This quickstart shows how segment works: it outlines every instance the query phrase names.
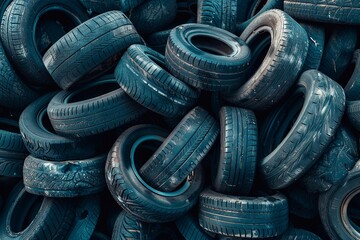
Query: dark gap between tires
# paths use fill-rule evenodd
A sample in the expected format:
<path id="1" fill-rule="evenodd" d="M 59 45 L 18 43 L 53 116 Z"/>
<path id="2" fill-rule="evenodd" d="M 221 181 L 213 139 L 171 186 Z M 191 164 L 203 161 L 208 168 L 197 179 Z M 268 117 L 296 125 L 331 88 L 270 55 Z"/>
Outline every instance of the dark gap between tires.
<path id="1" fill-rule="evenodd" d="M 352 75 L 354 72 L 356 65 L 356 63 L 354 62 L 350 62 L 346 70 L 343 75 L 340 79 L 338 83 L 344 88 L 349 82 L 349 79 L 350 81 Z"/>
<path id="2" fill-rule="evenodd" d="M 10 132 L 16 133 L 20 133 L 19 127 L 15 125 L 11 125 L 10 123 L 4 122 L 0 122 L 0 129 L 3 130 Z"/>
<path id="3" fill-rule="evenodd" d="M 259 1 L 255 1 L 253 5 L 251 10 L 249 12 L 248 19 L 249 19 L 254 16 L 258 13 L 259 13 L 262 8 L 264 7 L 267 2 L 267 0 L 257 0 Z"/>
<path id="4" fill-rule="evenodd" d="M 232 48 L 224 42 L 211 36 L 199 35 L 192 37 L 190 41 L 191 41 L 194 46 L 203 51 L 214 55 L 225 56 L 232 54 L 234 52 Z"/>
<path id="5" fill-rule="evenodd" d="M 160 67 L 165 70 L 168 71 L 167 67 L 166 66 L 164 61 L 162 61 L 154 56 L 150 55 L 152 54 L 147 54 L 148 57 Z"/>

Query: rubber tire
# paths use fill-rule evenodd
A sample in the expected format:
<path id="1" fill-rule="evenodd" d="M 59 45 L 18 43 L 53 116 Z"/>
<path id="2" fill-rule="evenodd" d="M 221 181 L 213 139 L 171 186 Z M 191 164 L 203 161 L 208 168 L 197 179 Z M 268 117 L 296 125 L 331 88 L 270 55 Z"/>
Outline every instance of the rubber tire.
<path id="1" fill-rule="evenodd" d="M 327 148 L 322 156 L 308 172 L 304 175 L 300 181 L 303 187 L 305 187 L 308 192 L 324 192 L 331 188 L 331 186 L 340 182 L 347 176 L 349 171 L 353 168 L 359 158 L 359 153 L 358 140 L 355 135 L 344 124 L 338 129 L 334 139 Z"/>
<path id="2" fill-rule="evenodd" d="M 187 179 L 186 184 L 190 185 L 189 187 L 183 186 L 178 192 L 161 192 L 153 189 L 142 180 L 139 174 L 134 172 L 135 168 L 131 166 L 131 149 L 136 150 L 137 144 L 141 144 L 137 140 L 143 140 L 154 135 L 158 139 L 164 139 L 167 133 L 166 131 L 153 125 L 138 125 L 130 128 L 122 133 L 114 144 L 109 153 L 105 169 L 106 175 L 106 181 L 109 189 L 116 202 L 126 211 L 131 214 L 137 219 L 146 222 L 168 222 L 177 219 L 188 212 L 196 203 L 203 185 L 203 174 L 202 169 L 198 167 L 191 176 Z M 135 148 L 132 147 L 135 143 Z"/>
<path id="3" fill-rule="evenodd" d="M 26 106 L 39 97 L 39 94 L 30 88 L 24 83 L 22 81 L 18 76 L 9 61 L 5 54 L 2 44 L 0 44 L 0 79 L 1 77 L 0 86 L 0 105 L 7 108 L 22 111 Z"/>
<path id="4" fill-rule="evenodd" d="M 290 228 L 281 236 L 280 240 L 321 240 L 321 238 L 313 233 L 309 231 L 302 229 L 294 228 Z"/>
<path id="5" fill-rule="evenodd" d="M 106 75 L 84 85 L 76 90 L 70 91 L 61 91 L 52 98 L 47 108 L 48 115 L 51 123 L 55 131 L 60 135 L 72 138 L 79 138 L 91 136 L 102 133 L 120 127 L 137 119 L 146 112 L 146 109 L 131 99 L 120 87 L 117 83 L 113 75 Z"/>
<path id="6" fill-rule="evenodd" d="M 3 158 L 9 158 L 24 159 L 28 154 L 27 150 L 22 139 L 22 137 L 19 129 L 19 125 L 17 121 L 13 119 L 6 117 L 0 117 L 0 157 Z"/>
<path id="7" fill-rule="evenodd" d="M 224 194 L 246 196 L 250 191 L 254 181 L 257 156 L 257 137 L 258 133 L 255 114 L 250 110 L 243 109 L 235 107 L 222 107 L 219 112 L 220 118 L 220 153 L 214 164 L 213 187 L 215 191 Z"/>
<path id="8" fill-rule="evenodd" d="M 308 47 L 308 39 L 306 31 L 294 20 L 287 14 L 280 10 L 269 10 L 260 15 L 251 22 L 248 27 L 244 30 L 240 36 L 249 46 L 253 52 L 258 47 L 257 43 L 264 33 L 271 34 L 271 45 L 264 59 L 259 67 L 247 81 L 239 88 L 224 94 L 225 99 L 232 103 L 242 107 L 254 110 L 260 110 L 269 109 L 279 102 L 281 98 L 285 95 L 294 84 L 304 64 L 307 55 Z M 252 61 L 256 58 L 255 65 L 257 60 L 255 55 Z"/>
<path id="9" fill-rule="evenodd" d="M 66 198 L 89 195 L 98 193 L 105 189 L 106 185 L 104 177 L 104 167 L 106 159 L 106 155 L 99 155 L 93 158 L 77 160 L 72 160 L 57 162 L 39 159 L 29 155 L 25 160 L 23 170 L 23 181 L 27 192 L 37 195 L 42 195 L 48 197 Z"/>
<path id="10" fill-rule="evenodd" d="M 326 41 L 324 51 L 319 68 L 319 72 L 320 71 L 335 81 L 340 82 L 343 74 L 345 73 L 347 67 L 351 61 L 354 52 L 356 47 L 357 41 L 357 29 L 353 27 L 339 27 L 332 31 L 330 36 L 328 40 Z"/>
<path id="11" fill-rule="evenodd" d="M 174 191 L 190 174 L 199 164 L 204 158 L 214 143 L 219 133 L 219 129 L 218 122 L 210 115 L 206 111 L 199 107 L 196 107 L 183 118 L 167 137 L 161 145 L 151 157 L 146 162 L 140 169 L 139 173 L 143 180 L 152 187 L 160 191 L 169 192 Z"/>
<path id="12" fill-rule="evenodd" d="M 142 45 L 132 45 L 127 50 L 122 57 L 115 70 L 115 78 L 121 87 L 130 97 L 143 106 L 161 115 L 168 117 L 183 117 L 195 104 L 201 93 L 187 85 L 170 74 L 166 69 L 164 56 L 156 52 L 150 48 Z"/>
<path id="13" fill-rule="evenodd" d="M 186 215 L 176 220 L 176 225 L 182 236 L 187 240 L 209 240 L 214 239 L 204 231 L 199 224 L 198 219 L 189 214 Z"/>
<path id="14" fill-rule="evenodd" d="M 346 96 L 347 101 L 353 101 L 360 100 L 360 94 L 359 96 L 360 88 L 360 82 L 359 78 L 360 70 L 360 49 L 358 49 L 354 51 L 352 59 L 350 63 L 349 62 L 348 68 L 351 67 L 350 65 L 354 66 L 353 67 L 353 71 L 348 73 L 348 69 L 344 72 L 350 74 L 351 74 L 349 79 L 344 88 Z M 343 75 L 342 78 L 344 77 Z"/>
<path id="15" fill-rule="evenodd" d="M 350 221 L 347 210 L 350 202 L 353 197 L 359 194 L 360 190 L 359 186 L 360 170 L 360 166 L 359 161 L 355 166 L 349 173 L 345 179 L 340 184 L 334 185 L 327 191 L 321 194 L 319 198 L 319 210 L 321 221 L 326 231 L 331 239 L 341 240 L 342 239 L 359 239 L 360 235 L 360 230 L 359 226 L 354 227 L 349 221 Z"/>
<path id="16" fill-rule="evenodd" d="M 231 237 L 252 238 L 266 238 L 278 236 L 285 232 L 288 226 L 288 206 L 286 198 L 282 194 L 278 193 L 271 196 L 255 197 L 246 197 L 226 195 L 215 192 L 210 189 L 206 189 L 201 193 L 199 201 L 199 220 L 200 226 L 206 230 L 214 233 Z"/>
<path id="17" fill-rule="evenodd" d="M 90 138 L 86 139 L 70 139 L 59 135 L 55 133 L 49 121 L 46 109 L 50 101 L 57 92 L 51 92 L 39 98 L 28 106 L 21 114 L 19 120 L 19 124 L 22 140 L 22 144 L 25 144 L 26 149 L 35 157 L 47 160 L 56 161 L 77 159 L 80 158 L 86 158 L 94 156 L 99 152 L 100 148 L 99 143 Z"/>
<path id="18" fill-rule="evenodd" d="M 307 56 L 305 60 L 304 65 L 301 72 L 312 69 L 318 69 L 320 65 L 322 57 L 324 51 L 325 39 L 325 29 L 323 26 L 309 23 L 301 22 L 300 25 L 304 28 L 307 33 L 309 41 L 309 46 Z"/>
<path id="19" fill-rule="evenodd" d="M 193 23 L 180 25 L 172 30 L 168 39 L 165 54 L 166 65 L 171 73 L 176 77 L 192 86 L 203 90 L 214 91 L 224 91 L 241 86 L 247 78 L 246 70 L 247 70 L 251 55 L 250 50 L 243 40 L 227 31 L 219 28 L 202 24 L 194 24 Z M 200 38 L 196 44 L 191 40 L 194 38 Z M 215 52 L 215 55 L 206 51 Z"/>
<path id="20" fill-rule="evenodd" d="M 7 8 L 2 17 L 1 26 L 1 37 L 6 53 L 17 72 L 31 85 L 38 87 L 42 87 L 47 88 L 56 86 L 44 65 L 42 59 L 42 55 L 39 50 L 36 41 L 35 34 L 37 29 L 39 28 L 38 21 L 41 17 L 45 15 L 47 11 L 56 10 L 66 14 L 67 18 L 66 20 L 70 20 L 72 25 L 67 27 L 72 28 L 88 19 L 88 15 L 85 10 L 78 1 L 46 0 L 37 1 L 31 0 L 14 0 Z M 51 21 L 61 21 L 55 18 Z M 53 12 L 52 17 L 57 16 Z"/>
<path id="21" fill-rule="evenodd" d="M 22 231 L 16 232 L 13 229 L 11 221 L 16 213 L 16 220 L 17 228 L 21 228 L 20 224 L 23 222 L 31 206 L 36 200 L 42 197 L 32 195 L 26 192 L 22 183 L 20 183 L 15 186 L 1 211 L 0 220 L 0 239 L 42 239 L 46 240 L 59 239 L 66 239 L 66 236 L 71 227 L 72 221 L 74 217 L 74 212 L 73 201 L 67 199 L 43 198 L 40 208 L 29 225 Z"/>
<path id="22" fill-rule="evenodd" d="M 43 57 L 43 61 L 50 74 L 61 89 L 66 90 L 82 79 L 82 84 L 86 81 L 94 79 L 108 70 L 115 66 L 123 53 L 131 44 L 139 43 L 140 45 L 143 41 L 130 21 L 121 11 L 110 11 L 92 18 L 73 29 L 57 41 L 55 44 L 50 47 Z"/>
<path id="23" fill-rule="evenodd" d="M 266 3 L 262 6 L 260 10 L 256 12 L 256 11 L 261 4 L 262 4 L 264 0 L 257 0 L 253 1 L 249 1 L 247 10 L 245 14 L 246 18 L 246 19 L 239 24 L 238 25 L 236 31 L 239 35 L 246 29 L 251 22 L 261 14 L 269 10 L 274 9 L 278 9 L 282 10 L 283 8 L 283 0 L 266 0 Z M 245 0 L 240 0 L 243 1 Z"/>
<path id="24" fill-rule="evenodd" d="M 72 223 L 72 228 L 69 232 L 67 239 L 82 240 L 89 240 L 93 235 L 94 230 L 99 218 L 101 208 L 100 203 L 100 199 L 98 195 L 92 195 L 84 197 L 77 199 L 75 211 L 75 215 L 74 219 Z"/>
<path id="25" fill-rule="evenodd" d="M 119 10 L 126 13 L 140 4 L 146 0 L 79 0 L 84 6 L 90 14 L 95 13 L 94 15 L 100 14 L 103 13 L 114 10 Z"/>
<path id="26" fill-rule="evenodd" d="M 238 5 L 237 1 L 229 0 L 198 0 L 197 17 L 197 23 L 205 24 L 221 28 L 230 32 L 235 33 L 236 27 L 236 23 L 238 12 L 238 8 L 237 10 Z"/>
<path id="27" fill-rule="evenodd" d="M 260 154 L 259 169 L 266 185 L 272 189 L 280 189 L 289 186 L 303 175 L 309 170 L 321 156 L 334 137 L 344 112 L 345 104 L 345 95 L 341 86 L 317 70 L 308 70 L 302 74 L 294 89 L 289 95 L 288 99 L 267 117 L 260 131 L 260 142 L 262 150 L 262 154 Z M 290 121 L 297 119 L 292 126 Z M 284 131 L 291 126 L 290 130 L 286 132 Z"/>
<path id="28" fill-rule="evenodd" d="M 163 30 L 172 23 L 176 16 L 176 9 L 177 7 L 176 0 L 147 0 L 135 8 L 131 10 L 129 14 L 129 18 L 141 36 L 145 36 L 158 31 Z"/>
<path id="29" fill-rule="evenodd" d="M 329 1 L 317 0 L 284 0 L 284 11 L 288 12 L 292 16 L 297 19 L 308 20 L 306 21 L 315 22 L 331 23 L 340 24 L 346 24 L 350 25 L 353 24 L 357 25 L 360 24 L 360 20 L 358 17 L 360 13 L 360 3 L 356 1 L 338 0 Z"/>
<path id="30" fill-rule="evenodd" d="M 346 104 L 346 110 L 347 116 L 352 127 L 353 127 L 358 131 L 360 131 L 360 100 L 355 100 L 357 101 L 347 101 Z"/>

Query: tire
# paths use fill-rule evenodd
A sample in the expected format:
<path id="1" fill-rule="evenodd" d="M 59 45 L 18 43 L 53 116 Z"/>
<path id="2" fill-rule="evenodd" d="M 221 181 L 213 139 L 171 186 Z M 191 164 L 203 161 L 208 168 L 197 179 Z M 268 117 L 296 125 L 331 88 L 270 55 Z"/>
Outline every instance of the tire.
<path id="1" fill-rule="evenodd" d="M 160 191 L 169 192 L 174 191 L 194 170 L 204 158 L 217 138 L 219 131 L 219 127 L 217 121 L 203 109 L 199 107 L 196 107 L 185 116 L 167 137 L 161 145 L 140 169 L 139 174 L 148 185 Z"/>
<path id="2" fill-rule="evenodd" d="M 360 100 L 355 100 L 357 101 L 347 101 L 346 104 L 346 110 L 349 121 L 351 124 L 356 130 L 360 131 Z"/>
<path id="3" fill-rule="evenodd" d="M 205 24 L 221 28 L 230 32 L 235 33 L 237 16 L 238 8 L 237 10 L 238 5 L 237 1 L 227 0 L 201 0 L 198 2 L 197 17 L 197 23 Z"/>
<path id="4" fill-rule="evenodd" d="M 313 219 L 317 217 L 319 213 L 318 210 L 318 194 L 316 193 L 310 193 L 308 192 L 300 186 L 296 184 L 286 189 L 284 189 L 282 193 L 285 195 L 288 201 L 289 208 L 289 212 L 293 215 L 294 215 L 303 219 Z"/>
<path id="5" fill-rule="evenodd" d="M 359 161 L 355 166 L 349 173 L 345 179 L 341 183 L 332 186 L 329 190 L 324 193 L 320 194 L 319 201 L 319 210 L 321 221 L 326 231 L 331 239 L 341 240 L 342 239 L 359 239 L 360 234 L 360 230 L 359 226 L 352 222 L 348 215 L 348 207 L 351 203 L 351 201 L 354 197 L 359 196 L 360 190 L 359 186 L 360 170 Z"/>
<path id="6" fill-rule="evenodd" d="M 321 240 L 321 238 L 313 233 L 309 231 L 301 229 L 294 228 L 290 228 L 281 236 L 280 240 Z"/>
<path id="7" fill-rule="evenodd" d="M 204 231 L 199 224 L 198 219 L 194 217 L 189 214 L 186 215 L 180 218 L 175 222 L 178 229 L 183 237 L 187 240 L 209 240 L 214 239 Z"/>
<path id="8" fill-rule="evenodd" d="M 360 88 L 360 82 L 359 78 L 360 70 L 360 49 L 358 49 L 354 51 L 352 59 L 348 66 L 348 69 L 347 69 L 341 79 L 345 78 L 345 80 L 348 80 L 344 88 L 346 96 L 346 100 L 349 101 L 353 101 L 360 100 L 360 94 L 359 96 Z M 343 76 L 349 73 L 349 77 Z"/>
<path id="9" fill-rule="evenodd" d="M 334 137 L 344 112 L 345 102 L 345 95 L 341 86 L 323 74 L 316 70 L 308 70 L 302 74 L 298 82 L 286 101 L 271 113 L 266 119 L 260 131 L 260 141 L 262 153 L 260 154 L 259 169 L 265 183 L 270 189 L 278 189 L 287 187 L 300 178 L 304 173 L 310 169 L 321 156 Z"/>
<path id="10" fill-rule="evenodd" d="M 15 0 L 7 8 L 2 17 L 1 28 L 1 37 L 6 53 L 17 72 L 31 85 L 42 88 L 56 87 L 54 82 L 46 69 L 42 60 L 42 57 L 45 51 L 40 51 L 40 45 L 41 39 L 56 40 L 47 44 L 50 46 L 58 39 L 52 39 L 51 31 L 43 32 L 41 28 L 45 22 L 53 22 L 59 25 L 59 28 L 66 33 L 89 18 L 84 8 L 77 1 L 47 0 L 36 1 L 32 0 Z"/>
<path id="11" fill-rule="evenodd" d="M 360 24 L 360 19 L 356 18 L 360 13 L 360 3 L 356 1 L 336 0 L 332 1 L 314 0 L 284 0 L 284 11 L 288 12 L 291 16 L 295 18 L 313 22 L 334 23 L 339 24 Z"/>
<path id="12" fill-rule="evenodd" d="M 198 167 L 187 179 L 183 186 L 179 190 L 172 192 L 162 192 L 152 188 L 142 179 L 136 169 L 134 160 L 136 149 L 146 141 L 150 141 L 148 147 L 155 147 L 153 145 L 161 143 L 167 135 L 167 132 L 153 125 L 138 125 L 130 128 L 121 134 L 113 146 L 109 154 L 105 169 L 106 173 L 106 181 L 111 194 L 119 205 L 136 219 L 146 222 L 168 222 L 177 219 L 188 212 L 196 203 L 203 185 L 203 176 L 202 169 Z M 146 146 L 141 146 L 145 152 Z"/>
<path id="13" fill-rule="evenodd" d="M 67 239 L 89 240 L 93 235 L 94 230 L 99 218 L 101 208 L 100 203 L 100 199 L 98 195 L 89 196 L 78 198 L 76 205 L 75 212 L 75 217 L 72 223 L 72 228 L 69 232 Z"/>
<path id="14" fill-rule="evenodd" d="M 247 10 L 245 13 L 245 19 L 238 25 L 236 30 L 239 35 L 246 29 L 251 22 L 261 14 L 269 10 L 274 9 L 283 9 L 283 1 L 281 0 L 257 0 L 253 1 L 249 1 Z"/>
<path id="15" fill-rule="evenodd" d="M 161 115 L 168 117 L 183 117 L 195 104 L 200 95 L 199 91 L 196 90 L 169 74 L 166 69 L 164 56 L 145 46 L 141 45 L 132 45 L 126 50 L 115 70 L 115 78 L 121 87 L 130 97 L 143 106 Z"/>
<path id="16" fill-rule="evenodd" d="M 134 25 L 139 34 L 143 36 L 165 29 L 169 25 L 170 25 L 175 18 L 176 14 L 176 9 L 177 7 L 176 0 L 147 0 L 132 10 L 129 15 L 129 18 Z"/>
<path id="17" fill-rule="evenodd" d="M 275 105 L 288 91 L 295 82 L 304 64 L 308 49 L 308 39 L 306 31 L 288 15 L 280 10 L 269 10 L 256 17 L 242 33 L 240 36 L 249 46 L 252 51 L 258 53 L 253 55 L 251 67 L 256 69 L 250 72 L 252 75 L 240 88 L 234 89 L 230 92 L 224 93 L 225 99 L 232 103 L 242 107 L 254 110 L 260 110 L 269 109 Z M 265 41 L 270 33 L 271 43 L 269 49 L 263 48 L 261 51 L 257 50 L 259 42 Z M 264 58 L 260 64 L 259 57 L 265 54 L 264 50 L 268 50 Z M 291 60 L 295 57 L 296 61 Z"/>
<path id="18" fill-rule="evenodd" d="M 11 177 L 22 178 L 23 176 L 23 171 L 22 173 L 23 168 L 24 160 L 25 157 L 21 159 L 22 158 L 18 158 L 0 157 L 0 176 Z"/>
<path id="19" fill-rule="evenodd" d="M 0 79 L 1 77 L 0 86 L 0 105 L 10 109 L 22 111 L 26 106 L 39 97 L 38 93 L 31 89 L 24 83 L 22 81 L 18 76 L 12 66 L 9 62 L 5 54 L 2 44 L 0 44 Z"/>
<path id="20" fill-rule="evenodd" d="M 51 124 L 56 132 L 60 135 L 72 138 L 81 138 L 96 135 L 122 126 L 138 118 L 146 112 L 147 110 L 127 96 L 117 83 L 113 75 L 107 75 L 88 83 L 76 90 L 70 91 L 61 91 L 52 98 L 47 108 L 47 110 Z"/>
<path id="21" fill-rule="evenodd" d="M 200 226 L 206 230 L 214 233 L 231 237 L 252 238 L 266 238 L 278 236 L 285 232 L 288 226 L 288 207 L 286 198 L 282 194 L 278 193 L 271 196 L 251 197 L 245 197 L 226 195 L 214 192 L 208 188 L 201 193 L 199 201 L 199 220 Z"/>
<path id="22" fill-rule="evenodd" d="M 61 38 L 53 45 L 50 47 L 43 57 L 44 64 L 52 77 L 61 89 L 67 90 L 82 79 L 82 84 L 101 75 L 114 66 L 128 46 L 137 43 L 141 44 L 143 41 L 128 18 L 121 11 L 110 11 L 92 18 L 73 29 Z"/>
<path id="23" fill-rule="evenodd" d="M 74 217 L 74 211 L 73 202 L 67 199 L 44 198 L 27 193 L 22 183 L 15 186 L 1 211 L 0 220 L 0 239 L 42 239 L 46 240 L 55 239 L 66 239 L 66 236 L 71 227 L 72 221 Z"/>
<path id="24" fill-rule="evenodd" d="M 6 9 L 13 1 L 14 0 L 1 0 L 0 3 L 0 17 L 2 20 L 2 16 L 3 16 Z"/>
<path id="25" fill-rule="evenodd" d="M 21 140 L 23 145 L 25 144 L 26 149 L 35 157 L 46 160 L 57 161 L 91 157 L 96 155 L 100 149 L 97 142 L 92 139 L 70 139 L 59 135 L 55 133 L 50 123 L 47 113 L 47 105 L 56 93 L 52 92 L 45 95 L 39 98 L 28 106 L 21 114 L 19 120 L 19 126 L 22 138 Z"/>
<path id="26" fill-rule="evenodd" d="M 96 13 L 94 15 L 100 14 L 103 13 L 114 10 L 119 10 L 126 13 L 140 4 L 146 0 L 79 0 L 84 6 L 90 14 Z"/>
<path id="27" fill-rule="evenodd" d="M 24 159 L 28 154 L 27 150 L 22 139 L 19 128 L 19 125 L 17 121 L 7 117 L 0 117 L 0 157 L 3 158 Z"/>
<path id="28" fill-rule="evenodd" d="M 220 153 L 214 166 L 216 172 L 213 178 L 213 187 L 215 191 L 225 194 L 245 196 L 249 193 L 252 187 L 255 175 L 257 152 L 257 128 L 256 119 L 254 113 L 250 110 L 233 107 L 222 107 L 219 112 L 220 118 Z"/>
<path id="29" fill-rule="evenodd" d="M 304 65 L 301 72 L 303 72 L 307 70 L 313 69 L 317 70 L 319 68 L 324 50 L 325 38 L 325 30 L 323 26 L 303 22 L 299 24 L 304 28 L 307 33 L 308 37 L 309 45 L 307 56 L 305 60 Z"/>
<path id="30" fill-rule="evenodd" d="M 351 61 L 354 52 L 356 47 L 357 41 L 357 29 L 353 27 L 340 27 L 332 31 L 330 36 L 325 45 L 324 51 L 319 68 L 319 72 L 320 71 L 334 80 L 341 83 L 341 79 L 347 67 Z"/>
<path id="31" fill-rule="evenodd" d="M 26 191 L 32 194 L 50 197 L 66 198 L 89 195 L 101 192 L 106 186 L 104 178 L 104 167 L 106 159 L 106 155 L 100 155 L 92 158 L 79 160 L 73 160 L 57 162 L 42 160 L 29 155 L 25 160 L 23 170 L 23 179 Z"/>
<path id="32" fill-rule="evenodd" d="M 250 50 L 244 42 L 238 37 L 225 30 L 211 26 L 200 24 L 190 24 L 182 24 L 172 30 L 167 43 L 165 55 L 166 64 L 170 72 L 176 77 L 192 86 L 203 90 L 214 91 L 224 91 L 241 86 L 247 78 L 246 72 L 250 59 Z"/>
<path id="33" fill-rule="evenodd" d="M 334 139 L 327 148 L 324 153 L 321 157 L 309 171 L 304 175 L 300 181 L 302 185 L 306 188 L 308 192 L 322 192 L 326 191 L 331 188 L 331 186 L 340 182 L 347 176 L 349 171 L 352 169 L 359 158 L 358 141 L 355 135 L 350 131 L 351 130 L 344 125 L 339 127 Z"/>

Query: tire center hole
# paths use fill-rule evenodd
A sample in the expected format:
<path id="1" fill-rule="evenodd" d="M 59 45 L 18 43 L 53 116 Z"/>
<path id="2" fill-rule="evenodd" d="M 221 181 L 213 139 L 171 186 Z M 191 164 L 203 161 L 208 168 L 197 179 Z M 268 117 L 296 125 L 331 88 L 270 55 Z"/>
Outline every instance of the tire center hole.
<path id="1" fill-rule="evenodd" d="M 211 36 L 199 35 L 197 35 L 192 37 L 190 41 L 191 41 L 194 46 L 199 49 L 210 54 L 221 56 L 226 56 L 231 55 L 234 51 L 229 45 L 219 39 L 215 38 Z"/>
<path id="2" fill-rule="evenodd" d="M 107 82 L 103 82 L 100 84 L 94 84 L 91 86 L 85 88 L 75 93 L 70 95 L 67 99 L 67 103 L 77 102 L 86 100 L 103 95 L 110 92 L 114 91 L 120 88 L 119 84 L 113 81 L 109 81 Z"/>
<path id="3" fill-rule="evenodd" d="M 349 221 L 350 225 L 360 234 L 360 193 L 357 193 L 350 201 L 347 210 L 347 214 Z"/>
<path id="4" fill-rule="evenodd" d="M 17 203 L 15 207 L 11 216 L 10 223 L 10 230 L 15 233 L 17 233 L 21 232 L 27 228 L 32 222 L 39 211 L 42 203 L 44 199 L 40 196 L 32 195 L 26 192 L 24 192 L 24 194 L 21 198 Z"/>
<path id="5" fill-rule="evenodd" d="M 265 31 L 260 31 L 255 33 L 255 35 L 248 40 L 247 43 L 252 52 L 252 57 L 250 63 L 250 74 L 254 74 L 258 69 L 262 63 L 269 51 L 271 44 L 271 36 L 269 32 Z"/>
<path id="6" fill-rule="evenodd" d="M 256 1 L 255 1 L 252 7 L 251 11 L 249 11 L 249 14 L 248 19 L 249 19 L 254 16 L 261 11 L 262 8 L 264 7 L 268 0 L 258 0 Z"/>

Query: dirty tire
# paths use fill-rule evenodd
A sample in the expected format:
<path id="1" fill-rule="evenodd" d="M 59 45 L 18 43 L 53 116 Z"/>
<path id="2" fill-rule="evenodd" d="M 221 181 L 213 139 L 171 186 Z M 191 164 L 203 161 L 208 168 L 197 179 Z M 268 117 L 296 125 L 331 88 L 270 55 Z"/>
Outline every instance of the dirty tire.
<path id="1" fill-rule="evenodd" d="M 143 42 L 130 20 L 120 11 L 110 11 L 92 18 L 73 29 L 61 38 L 53 45 L 50 47 L 43 57 L 44 64 L 50 74 L 60 88 L 67 90 L 76 83 L 81 80 L 88 81 L 97 77 L 113 67 L 116 64 L 123 53 L 131 44 L 137 43 L 142 44 Z"/>
<path id="2" fill-rule="evenodd" d="M 46 196 L 49 197 L 74 197 L 88 195 L 100 192 L 106 187 L 104 176 L 104 168 L 106 159 L 106 155 L 100 155 L 92 158 L 79 160 L 72 160 L 57 162 L 39 159 L 29 155 L 25 160 L 23 170 L 24 183 L 26 191 L 33 194 Z"/>
<path id="3" fill-rule="evenodd" d="M 220 194 L 208 189 L 206 189 L 201 193 L 199 201 L 199 220 L 200 226 L 206 230 L 214 233 L 231 237 L 252 238 L 266 238 L 278 236 L 286 231 L 288 224 L 288 206 L 286 198 L 282 194 L 278 193 L 271 196 L 251 197 L 244 197 Z"/>
<path id="4" fill-rule="evenodd" d="M 183 117 L 195 104 L 200 95 L 199 91 L 194 89 L 173 76 L 166 70 L 164 56 L 145 46 L 141 45 L 132 45 L 126 50 L 115 70 L 115 76 L 117 81 L 121 87 L 130 97 L 143 106 L 161 115 L 168 117 Z"/>
<path id="5" fill-rule="evenodd" d="M 143 148 L 147 147 L 146 141 L 151 143 L 164 141 L 167 132 L 153 125 L 138 125 L 130 128 L 123 132 L 114 144 L 109 154 L 105 168 L 106 174 L 106 181 L 109 189 L 116 202 L 136 219 L 147 222 L 168 222 L 177 219 L 188 212 L 196 203 L 203 185 L 203 177 L 202 169 L 198 167 L 179 190 L 172 192 L 161 192 L 151 187 L 142 179 L 137 171 L 134 158 L 137 148 Z"/>
<path id="6" fill-rule="evenodd" d="M 51 123 L 55 131 L 60 135 L 72 138 L 81 138 L 99 134 L 122 126 L 132 121 L 137 119 L 146 112 L 145 108 L 138 104 L 133 100 L 120 88 L 113 75 L 105 75 L 80 87 L 76 90 L 68 91 L 61 91 L 52 98 L 47 108 L 47 112 Z"/>
<path id="7" fill-rule="evenodd" d="M 241 86 L 247 79 L 246 71 L 248 67 L 251 55 L 250 50 L 243 40 L 228 31 L 208 25 L 191 23 L 178 26 L 172 30 L 168 39 L 165 55 L 166 64 L 170 72 L 176 77 L 192 86 L 203 90 L 214 91 L 224 91 Z"/>
<path id="8" fill-rule="evenodd" d="M 258 43 L 271 34 L 271 43 L 265 57 L 258 68 L 253 72 L 251 72 L 252 76 L 239 88 L 223 94 L 226 100 L 236 105 L 254 110 L 259 110 L 268 109 L 274 106 L 285 95 L 295 82 L 304 64 L 307 55 L 308 47 L 308 37 L 306 31 L 294 20 L 287 14 L 280 10 L 270 10 L 261 14 L 253 20 L 240 36 L 249 46 L 253 53 L 258 46 Z M 262 59 L 257 59 L 261 54 L 253 55 L 252 65 Z M 296 55 L 296 61 L 291 60 Z"/>
<path id="9" fill-rule="evenodd" d="M 6 53 L 17 72 L 31 85 L 36 87 L 53 88 L 56 86 L 44 65 L 42 58 L 43 52 L 41 52 L 39 42 L 46 38 L 52 42 L 47 45 L 51 45 L 65 33 L 88 19 L 88 15 L 85 10 L 78 1 L 46 0 L 37 1 L 29 0 L 14 0 L 7 8 L 2 17 L 1 26 L 1 37 Z M 64 33 L 54 38 L 53 37 L 59 34 L 49 31 L 42 32 L 46 22 L 55 22 Z M 50 11 L 54 11 L 53 13 L 49 14 Z M 47 15 L 52 15 L 46 18 Z"/>
<path id="10" fill-rule="evenodd" d="M 59 161 L 60 160 L 67 160 L 90 157 L 96 155 L 99 149 L 96 142 L 91 139 L 70 139 L 59 135 L 54 132 L 49 120 L 46 109 L 50 101 L 56 93 L 52 92 L 39 98 L 28 106 L 20 115 L 19 124 L 22 140 L 25 145 L 27 150 L 35 157 L 47 160 Z"/>
<path id="11" fill-rule="evenodd" d="M 59 239 L 65 239 L 67 234 L 71 228 L 72 221 L 74 217 L 74 212 L 73 201 L 67 199 L 45 198 L 33 195 L 26 192 L 22 183 L 19 183 L 11 192 L 1 211 L 0 218 L 0 239 L 42 239 L 46 240 Z M 26 223 L 26 217 L 31 214 L 31 210 L 38 204 L 38 211 L 33 213 L 34 217 L 30 223 Z M 10 221 L 16 217 L 16 221 Z"/>
<path id="12" fill-rule="evenodd" d="M 360 2 L 356 1 L 338 0 L 329 1 L 317 0 L 284 0 L 284 10 L 296 19 L 300 19 L 309 21 L 314 22 L 333 23 L 340 24 L 360 24 L 360 19 L 356 16 L 359 16 L 360 12 Z"/>
<path id="13" fill-rule="evenodd" d="M 304 175 L 300 181 L 302 185 L 306 188 L 308 192 L 323 192 L 328 190 L 331 186 L 340 182 L 347 176 L 348 172 L 352 169 L 359 158 L 359 151 L 358 142 L 355 134 L 351 132 L 349 128 L 342 124 L 338 129 L 334 139 L 329 145 L 324 153 L 311 169 Z"/>
<path id="14" fill-rule="evenodd" d="M 320 194 L 319 201 L 319 211 L 321 220 L 324 227 L 326 231 L 331 239 L 359 239 L 360 234 L 360 230 L 359 226 L 352 222 L 348 214 L 348 207 L 354 197 L 358 197 L 360 193 L 359 180 L 360 182 L 360 166 L 359 161 L 343 181 L 336 185 L 333 185 L 329 190 L 324 193 Z"/>
<path id="15" fill-rule="evenodd" d="M 246 196 L 250 192 L 254 179 L 255 175 L 257 152 L 257 127 L 255 115 L 252 111 L 235 107 L 222 107 L 219 112 L 220 118 L 220 153 L 214 166 L 216 173 L 213 177 L 213 186 L 215 191 L 225 194 Z"/>
<path id="16" fill-rule="evenodd" d="M 334 137 L 344 112 L 345 104 L 345 95 L 343 90 L 340 85 L 329 78 L 325 75 L 316 70 L 308 70 L 302 74 L 298 82 L 286 101 L 271 113 L 266 119 L 260 132 L 260 144 L 261 151 L 259 164 L 259 170 L 267 186 L 272 189 L 278 189 L 287 187 L 300 178 L 321 156 Z"/>
<path id="17" fill-rule="evenodd" d="M 238 8 L 237 10 L 238 5 L 237 1 L 229 0 L 198 0 L 197 17 L 197 23 L 205 24 L 217 27 L 235 33 L 236 27 L 237 14 Z"/>

